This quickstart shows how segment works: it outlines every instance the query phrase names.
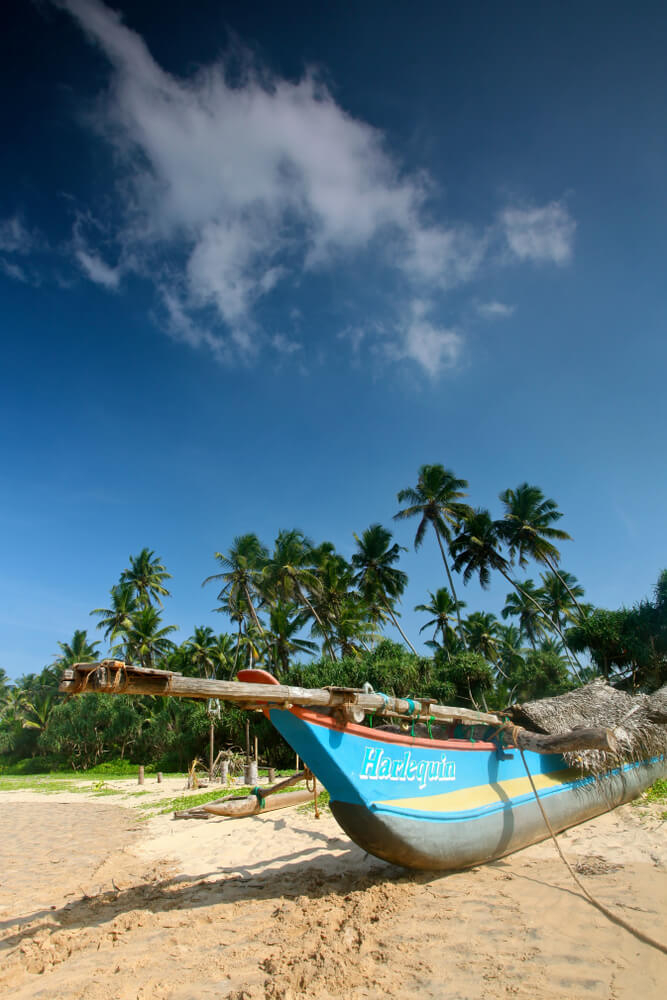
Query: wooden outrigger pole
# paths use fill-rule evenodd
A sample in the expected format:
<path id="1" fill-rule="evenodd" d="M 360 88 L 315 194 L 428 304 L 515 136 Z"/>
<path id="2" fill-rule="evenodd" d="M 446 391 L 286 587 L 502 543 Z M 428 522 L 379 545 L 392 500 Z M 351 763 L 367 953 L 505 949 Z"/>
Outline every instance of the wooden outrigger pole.
<path id="1" fill-rule="evenodd" d="M 273 683 L 248 683 L 185 676 L 175 672 L 138 667 L 113 659 L 106 659 L 98 662 L 74 664 L 72 668 L 64 671 L 59 689 L 62 693 L 75 694 L 87 692 L 221 700 L 229 701 L 249 709 L 270 705 L 281 708 L 304 707 L 327 708 L 338 714 L 342 721 L 361 722 L 365 715 L 395 717 L 416 721 L 429 721 L 473 727 L 494 727 L 499 735 L 504 732 L 507 741 L 516 747 L 544 754 L 553 754 L 586 749 L 594 749 L 617 752 L 617 742 L 612 730 L 600 727 L 580 728 L 556 735 L 539 734 L 519 727 L 495 714 L 458 707 L 442 706 L 427 698 L 407 699 L 346 688 L 310 689 Z"/>

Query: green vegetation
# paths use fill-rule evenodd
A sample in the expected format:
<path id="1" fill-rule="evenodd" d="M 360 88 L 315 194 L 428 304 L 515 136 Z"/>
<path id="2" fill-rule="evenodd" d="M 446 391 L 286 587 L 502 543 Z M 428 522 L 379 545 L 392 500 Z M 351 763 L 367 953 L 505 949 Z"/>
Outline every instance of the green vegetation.
<path id="1" fill-rule="evenodd" d="M 218 585 L 217 608 L 232 623 L 229 634 L 201 625 L 180 645 L 173 640 L 178 627 L 163 620 L 169 573 L 153 550 L 145 548 L 120 573 L 104 605 L 92 611 L 107 648 L 79 628 L 42 673 L 26 675 L 13 684 L 0 668 L 0 773 L 22 775 L 56 772 L 97 774 L 101 779 L 126 776 L 140 763 L 164 771 L 185 771 L 194 758 L 206 758 L 211 731 L 217 746 L 244 748 L 246 714 L 233 706 L 150 698 L 87 694 L 66 701 L 58 692 L 59 677 L 66 667 L 110 655 L 139 665 L 228 680 L 247 664 L 268 668 L 283 682 L 308 686 L 372 684 L 376 690 L 406 696 L 422 693 L 444 702 L 499 710 L 512 702 L 559 694 L 599 674 L 627 690 L 652 691 L 667 680 L 667 570 L 661 573 L 653 595 L 629 609 L 601 609 L 584 602 L 584 590 L 574 576 L 562 568 L 557 544 L 568 541 L 556 503 L 528 482 L 500 493 L 500 517 L 466 503 L 468 483 L 438 464 L 421 466 L 415 485 L 399 490 L 396 520 L 417 522 L 414 546 L 437 544 L 443 571 L 416 609 L 423 614 L 429 655 L 418 655 L 400 623 L 400 603 L 409 579 L 399 565 L 403 548 L 385 526 L 375 523 L 354 537 L 357 546 L 348 561 L 327 541 L 316 544 L 295 528 L 279 532 L 271 549 L 252 532 L 235 538 L 227 551 L 214 553 L 218 571 L 203 581 Z M 509 585 L 501 621 L 481 608 L 465 613 L 460 590 L 474 577 L 487 588 L 494 573 Z M 293 754 L 263 717 L 252 715 L 252 736 L 257 736 L 264 761 L 276 767 L 293 764 Z M 396 627 L 404 643 L 395 643 L 385 636 L 385 629 Z"/>
<path id="2" fill-rule="evenodd" d="M 667 779 L 659 778 L 644 794 L 643 799 L 650 802 L 667 803 Z"/>

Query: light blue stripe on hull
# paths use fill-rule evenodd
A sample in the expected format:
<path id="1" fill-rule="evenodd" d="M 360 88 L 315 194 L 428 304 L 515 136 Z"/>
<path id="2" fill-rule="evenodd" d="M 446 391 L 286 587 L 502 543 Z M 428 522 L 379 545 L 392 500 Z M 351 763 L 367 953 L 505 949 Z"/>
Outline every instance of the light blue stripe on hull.
<path id="1" fill-rule="evenodd" d="M 517 806 L 511 805 L 473 820 L 458 819 L 450 814 L 438 820 L 417 818 L 392 811 L 332 802 L 331 807 L 337 821 L 354 842 L 373 855 L 398 865 L 424 870 L 454 870 L 490 861 L 545 839 L 550 836 L 534 798 Z M 593 781 L 565 788 L 558 793 L 546 796 L 542 803 L 553 829 L 557 832 L 578 824 L 631 800 L 665 772 L 665 760 L 655 760 L 608 773 Z"/>

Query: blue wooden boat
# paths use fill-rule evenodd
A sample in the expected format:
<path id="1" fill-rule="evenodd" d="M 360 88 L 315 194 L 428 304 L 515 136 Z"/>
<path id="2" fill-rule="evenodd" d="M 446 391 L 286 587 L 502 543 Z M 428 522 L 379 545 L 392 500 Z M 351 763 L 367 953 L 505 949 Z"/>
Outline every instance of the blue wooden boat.
<path id="1" fill-rule="evenodd" d="M 267 703 L 263 707 L 266 716 L 329 792 L 331 810 L 342 828 L 354 842 L 373 856 L 410 868 L 430 870 L 459 869 L 493 860 L 547 838 L 548 833 L 519 751 L 485 739 L 456 738 L 438 739 L 388 731 L 350 722 L 326 710 Z M 667 771 L 665 756 L 626 764 L 595 776 L 569 767 L 561 755 L 523 752 L 548 819 L 556 833 L 632 800 Z M 246 682 L 279 683 L 262 670 L 241 671 L 238 678 Z"/>

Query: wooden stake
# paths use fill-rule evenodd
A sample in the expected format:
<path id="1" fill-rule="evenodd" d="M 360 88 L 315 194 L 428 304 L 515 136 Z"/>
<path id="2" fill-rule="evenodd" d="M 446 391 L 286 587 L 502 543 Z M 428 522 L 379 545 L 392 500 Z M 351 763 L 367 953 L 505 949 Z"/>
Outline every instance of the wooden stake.
<path id="1" fill-rule="evenodd" d="M 138 769 L 138 784 L 140 785 L 144 785 L 144 765 L 140 765 Z"/>

